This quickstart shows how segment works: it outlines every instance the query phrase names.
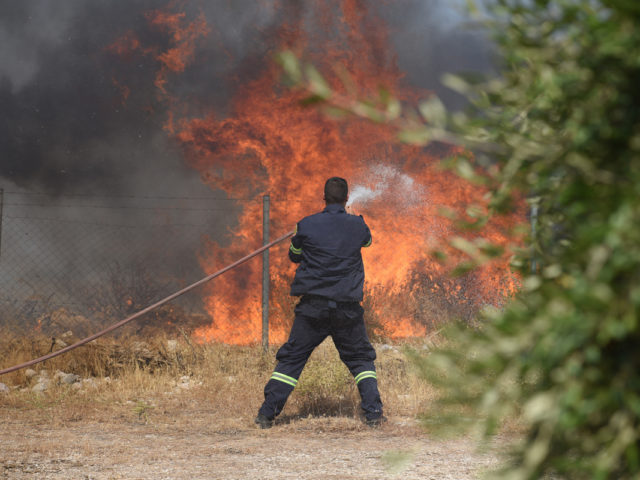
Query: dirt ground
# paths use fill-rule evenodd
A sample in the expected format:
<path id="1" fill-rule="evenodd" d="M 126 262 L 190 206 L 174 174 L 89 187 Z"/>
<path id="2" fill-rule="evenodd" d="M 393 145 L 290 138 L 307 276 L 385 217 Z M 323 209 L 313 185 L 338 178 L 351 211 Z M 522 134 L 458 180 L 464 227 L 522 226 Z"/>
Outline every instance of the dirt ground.
<path id="1" fill-rule="evenodd" d="M 498 453 L 508 440 L 497 438 L 489 448 L 479 451 L 475 442 L 468 438 L 443 439 L 430 437 L 411 418 L 393 417 L 379 429 L 370 429 L 353 418 L 343 417 L 309 418 L 283 418 L 270 430 L 261 430 L 254 426 L 250 417 L 223 419 L 202 407 L 186 406 L 182 410 L 132 414 L 128 410 L 111 418 L 71 411 L 60 417 L 45 409 L 24 411 L 7 407 L 0 408 L 0 478 L 19 479 L 306 479 L 472 479 L 500 462 Z"/>

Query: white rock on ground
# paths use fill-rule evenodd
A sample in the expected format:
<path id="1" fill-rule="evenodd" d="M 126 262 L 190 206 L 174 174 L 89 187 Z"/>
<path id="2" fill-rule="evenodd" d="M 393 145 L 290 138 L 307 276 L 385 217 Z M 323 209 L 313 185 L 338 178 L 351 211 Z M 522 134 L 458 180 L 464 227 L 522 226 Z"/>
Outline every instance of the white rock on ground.
<path id="1" fill-rule="evenodd" d="M 41 393 L 45 391 L 49 388 L 49 386 L 50 380 L 41 378 L 32 389 L 33 392 L 37 393 Z"/>
<path id="2" fill-rule="evenodd" d="M 0 394 L 6 394 L 10 392 L 10 388 L 5 384 L 4 383 L 0 383 Z"/>
<path id="3" fill-rule="evenodd" d="M 92 377 L 88 378 L 82 379 L 82 385 L 85 386 L 93 388 L 96 388 L 98 385 L 95 378 Z"/>
<path id="4" fill-rule="evenodd" d="M 55 375 L 55 380 L 59 383 L 70 385 L 80 381 L 80 376 L 70 373 L 66 373 L 61 371 L 57 371 Z"/>
<path id="5" fill-rule="evenodd" d="M 65 373 L 60 377 L 60 381 L 65 384 L 70 385 L 80 381 L 80 377 L 78 375 L 70 373 Z"/>

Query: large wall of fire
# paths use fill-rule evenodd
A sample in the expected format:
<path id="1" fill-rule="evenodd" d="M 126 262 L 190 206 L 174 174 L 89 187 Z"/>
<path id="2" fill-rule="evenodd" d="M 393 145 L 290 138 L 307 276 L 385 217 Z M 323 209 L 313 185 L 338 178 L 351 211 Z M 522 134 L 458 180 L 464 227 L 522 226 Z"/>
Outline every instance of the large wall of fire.
<path id="1" fill-rule="evenodd" d="M 347 72 L 362 96 L 383 87 L 396 97 L 408 102 L 430 93 L 408 85 L 397 63 L 392 38 L 393 32 L 369 2 L 338 0 L 310 2 L 259 2 L 257 8 L 274 20 L 267 25 L 256 25 L 255 37 L 265 44 L 250 57 L 235 58 L 203 11 L 181 9 L 178 1 L 144 14 L 145 31 L 156 32 L 142 39 L 134 28 L 121 33 L 106 49 L 115 62 L 152 61 L 157 71 L 149 88 L 155 90 L 157 100 L 166 107 L 161 113 L 165 134 L 181 148 L 186 164 L 200 173 L 203 182 L 237 200 L 239 217 L 222 244 L 206 238 L 198 255 L 203 270 L 209 273 L 255 249 L 262 241 L 262 194 L 271 195 L 271 230 L 275 236 L 290 230 L 298 219 L 321 209 L 323 180 L 336 174 L 347 178 L 352 188 L 351 212 L 363 215 L 371 228 L 375 242 L 365 251 L 367 320 L 373 334 L 393 338 L 421 336 L 454 317 L 470 320 L 482 305 L 498 304 L 516 288 L 506 258 L 457 279 L 447 275 L 457 258 L 454 254 L 449 265 L 435 261 L 431 253 L 457 232 L 452 222 L 438 213 L 443 206 L 463 213 L 470 204 L 483 204 L 486 192 L 439 167 L 439 159 L 457 151 L 452 145 L 422 148 L 398 144 L 389 128 L 356 118 L 331 119 L 315 109 L 302 107 L 300 94 L 283 86 L 273 56 L 278 50 L 291 49 L 320 68 L 332 82 L 341 70 Z M 244 344 L 259 341 L 261 325 L 260 262 L 249 263 L 216 280 L 205 293 L 205 305 L 211 319 L 210 325 L 195 332 L 203 340 Z M 286 244 L 272 250 L 271 342 L 283 341 L 290 323 L 293 301 L 288 296 L 288 286 L 295 268 L 286 258 Z M 219 91 L 184 91 L 182 80 L 193 74 L 192 67 L 203 62 L 234 62 L 233 74 L 226 79 L 226 101 L 222 104 Z M 510 229 L 520 218 L 515 215 L 490 224 L 479 234 L 506 245 Z M 125 105 L 133 93 L 125 78 L 112 78 Z M 217 45 L 219 56 L 204 55 L 204 45 Z M 215 64 L 210 70 L 199 68 L 215 77 Z"/>

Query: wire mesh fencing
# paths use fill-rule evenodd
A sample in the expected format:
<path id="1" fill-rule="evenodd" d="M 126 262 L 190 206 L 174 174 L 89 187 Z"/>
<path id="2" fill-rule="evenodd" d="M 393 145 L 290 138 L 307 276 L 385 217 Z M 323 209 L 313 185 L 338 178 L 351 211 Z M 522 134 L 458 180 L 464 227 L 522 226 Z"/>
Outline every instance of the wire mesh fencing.
<path id="1" fill-rule="evenodd" d="M 207 275 L 200 261 L 212 240 L 224 242 L 224 235 L 237 214 L 237 208 L 232 200 L 216 198 L 162 197 L 104 197 L 82 196 L 52 197 L 46 195 L 5 191 L 0 194 L 0 325 L 24 333 L 35 330 L 50 335 L 71 331 L 76 337 L 84 336 L 152 304 Z M 153 329 L 191 331 L 214 323 L 205 301 L 215 287 L 206 284 L 136 320 L 128 330 L 134 333 L 146 333 Z M 238 338 L 246 333 L 249 342 L 259 341 L 252 327 L 243 332 L 243 321 L 235 325 Z M 261 278 L 251 280 L 258 284 Z"/>

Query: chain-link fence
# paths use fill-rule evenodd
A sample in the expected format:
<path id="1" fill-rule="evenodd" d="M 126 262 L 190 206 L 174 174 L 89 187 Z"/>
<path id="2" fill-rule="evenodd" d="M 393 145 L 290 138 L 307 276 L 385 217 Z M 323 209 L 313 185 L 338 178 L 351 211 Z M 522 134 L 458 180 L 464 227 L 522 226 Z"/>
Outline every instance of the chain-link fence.
<path id="1" fill-rule="evenodd" d="M 123 318 L 206 276 L 197 260 L 207 239 L 220 240 L 238 213 L 234 201 L 225 198 L 157 197 L 104 197 L 81 195 L 54 196 L 3 190 L 0 194 L 0 325 L 22 331 L 39 330 L 48 334 L 60 333 L 70 330 L 77 336 L 95 332 L 98 328 Z M 204 287 L 200 287 L 137 320 L 132 327 L 138 332 L 159 324 L 187 330 L 212 322 L 203 306 Z"/>

